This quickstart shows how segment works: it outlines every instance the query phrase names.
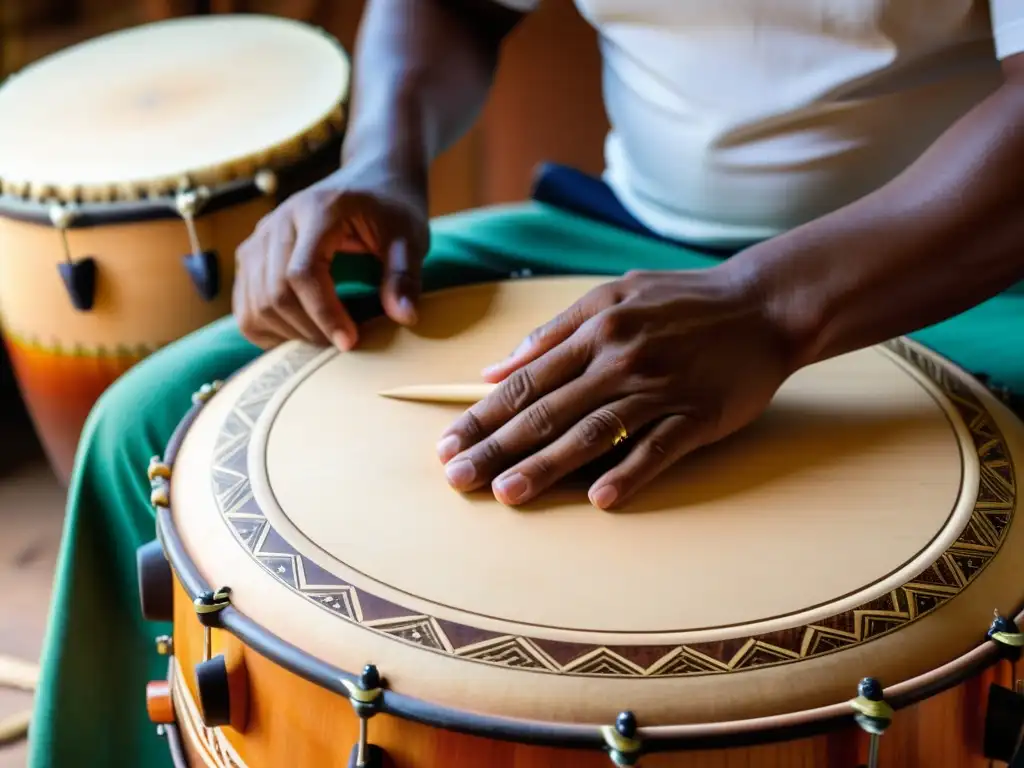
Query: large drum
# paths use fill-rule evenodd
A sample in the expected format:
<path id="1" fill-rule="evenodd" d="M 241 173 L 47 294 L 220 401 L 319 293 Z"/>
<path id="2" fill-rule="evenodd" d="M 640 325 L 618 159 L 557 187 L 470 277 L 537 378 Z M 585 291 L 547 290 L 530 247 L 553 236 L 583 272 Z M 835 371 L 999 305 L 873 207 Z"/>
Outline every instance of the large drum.
<path id="1" fill-rule="evenodd" d="M 242 15 L 185 18 L 135 27 L 79 44 L 31 65 L 0 86 L 0 319 L 17 378 L 42 440 L 58 474 L 67 478 L 84 420 L 96 399 L 115 378 L 154 350 L 230 312 L 235 249 L 279 199 L 337 168 L 350 82 L 349 59 L 336 41 L 317 29 L 282 18 Z"/>
<path id="2" fill-rule="evenodd" d="M 449 488 L 433 446 L 462 405 L 394 400 L 379 393 L 399 387 L 474 382 L 479 370 L 598 282 L 565 277 L 479 285 L 428 295 L 415 330 L 371 321 L 357 351 L 345 354 L 292 342 L 264 355 L 227 382 L 202 388 L 163 458 L 150 465 L 159 540 L 139 550 L 143 614 L 173 623 L 173 636 L 157 640 L 169 660 L 169 675 L 148 688 L 149 708 L 181 766 L 396 766 L 400 768 L 487 768 L 641 765 L 647 768 L 853 766 L 980 768 L 1010 757 L 1018 742 L 1024 699 L 1013 690 L 1012 663 L 1023 639 L 1015 624 L 1024 601 L 1024 530 L 1016 484 L 1024 427 L 994 396 L 960 369 L 916 344 L 902 339 L 808 367 L 788 380 L 761 419 L 737 435 L 687 458 L 619 512 L 599 512 L 587 502 L 585 478 L 569 481 L 525 509 L 504 508 L 486 491 L 462 495 Z"/>

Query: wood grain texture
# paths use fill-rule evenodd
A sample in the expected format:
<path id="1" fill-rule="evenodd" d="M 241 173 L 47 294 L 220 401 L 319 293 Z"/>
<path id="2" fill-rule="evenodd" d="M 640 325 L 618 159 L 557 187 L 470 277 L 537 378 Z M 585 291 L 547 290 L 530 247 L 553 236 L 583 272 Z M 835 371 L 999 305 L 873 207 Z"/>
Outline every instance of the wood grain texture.
<path id="1" fill-rule="evenodd" d="M 270 768 L 274 766 L 346 768 L 349 752 L 356 739 L 358 723 L 347 700 L 295 676 L 250 649 L 243 649 L 250 687 L 247 731 L 243 734 L 226 727 L 221 732 L 249 768 Z M 988 768 L 989 762 L 980 755 L 985 696 L 990 682 L 1010 685 L 1010 668 L 1002 664 L 958 687 L 898 713 L 893 724 L 882 740 L 881 768 Z M 370 723 L 370 741 L 385 748 L 395 768 L 606 768 L 612 765 L 605 754 L 528 746 L 455 733 L 379 714 Z M 746 748 L 651 755 L 641 761 L 641 768 L 855 768 L 867 758 L 867 738 L 852 725 L 818 737 Z M 196 697 L 192 668 L 201 658 L 203 633 L 184 590 L 177 584 L 175 598 L 175 650 L 190 696 Z M 189 743 L 188 750 L 195 760 L 200 759 L 201 750 Z"/>

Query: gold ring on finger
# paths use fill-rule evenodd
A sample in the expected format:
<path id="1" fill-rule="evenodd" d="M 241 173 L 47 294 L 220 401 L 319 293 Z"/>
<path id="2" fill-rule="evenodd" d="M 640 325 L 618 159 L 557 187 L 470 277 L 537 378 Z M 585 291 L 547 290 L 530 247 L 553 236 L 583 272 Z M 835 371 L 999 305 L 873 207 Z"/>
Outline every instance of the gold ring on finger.
<path id="1" fill-rule="evenodd" d="M 621 420 L 617 415 L 613 414 L 618 424 L 618 429 L 612 440 L 613 447 L 616 447 L 628 439 L 629 435 L 627 430 Z"/>

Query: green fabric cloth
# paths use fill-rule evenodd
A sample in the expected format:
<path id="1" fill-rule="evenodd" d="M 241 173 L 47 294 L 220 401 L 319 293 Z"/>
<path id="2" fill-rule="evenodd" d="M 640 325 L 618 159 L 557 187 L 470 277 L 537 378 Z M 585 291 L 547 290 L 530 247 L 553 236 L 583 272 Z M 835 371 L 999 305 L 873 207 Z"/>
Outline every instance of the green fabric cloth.
<path id="1" fill-rule="evenodd" d="M 31 737 L 30 764 L 33 768 L 81 766 L 170 766 L 166 744 L 157 737 L 144 709 L 145 684 L 166 674 L 165 661 L 156 654 L 152 639 L 170 628 L 144 621 L 139 614 L 134 550 L 155 536 L 146 470 L 150 456 L 160 453 L 190 403 L 190 396 L 203 383 L 229 375 L 260 352 L 241 337 L 233 320 L 228 317 L 158 352 L 117 381 L 97 403 L 85 429 L 70 486 L 65 529 L 58 564 Z M 633 268 L 656 269 L 702 268 L 718 262 L 711 257 L 608 227 L 535 203 L 478 210 L 434 221 L 431 252 L 423 272 L 427 291 L 458 284 L 508 278 L 513 271 L 528 269 L 533 275 L 579 273 L 618 274 Z M 971 370 L 982 370 L 1024 393 L 1024 294 L 1009 293 L 916 336 Z M 339 293 L 360 319 L 379 311 L 374 280 L 379 271 L 358 260 L 338 260 Z M 496 359 L 509 350 L 494 350 Z"/>

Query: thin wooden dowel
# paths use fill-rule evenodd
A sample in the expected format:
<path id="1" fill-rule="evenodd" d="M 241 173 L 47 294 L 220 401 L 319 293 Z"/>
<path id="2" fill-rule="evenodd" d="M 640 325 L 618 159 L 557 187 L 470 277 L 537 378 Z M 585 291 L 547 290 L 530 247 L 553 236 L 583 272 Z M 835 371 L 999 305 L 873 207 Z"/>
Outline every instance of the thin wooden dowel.
<path id="1" fill-rule="evenodd" d="M 31 710 L 24 710 L 7 717 L 0 719 L 0 746 L 2 746 L 19 741 L 26 737 L 29 729 L 31 718 Z"/>
<path id="2" fill-rule="evenodd" d="M 473 404 L 483 399 L 493 390 L 495 385 L 484 383 L 466 383 L 460 384 L 412 385 L 385 390 L 378 393 L 382 397 L 404 401 L 461 404 Z"/>
<path id="3" fill-rule="evenodd" d="M 15 688 L 28 691 L 35 691 L 40 673 L 39 665 L 8 656 L 0 655 L 0 687 Z"/>

